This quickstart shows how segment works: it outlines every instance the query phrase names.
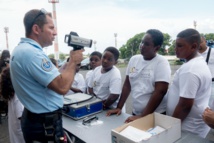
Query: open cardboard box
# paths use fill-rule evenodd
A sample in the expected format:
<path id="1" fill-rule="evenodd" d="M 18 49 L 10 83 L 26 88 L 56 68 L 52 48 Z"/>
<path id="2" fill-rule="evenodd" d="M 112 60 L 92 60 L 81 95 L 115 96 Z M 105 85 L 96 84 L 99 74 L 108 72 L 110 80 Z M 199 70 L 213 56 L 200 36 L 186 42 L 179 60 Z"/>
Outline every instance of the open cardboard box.
<path id="1" fill-rule="evenodd" d="M 112 130 L 111 133 L 112 143 L 172 143 L 179 139 L 181 136 L 181 123 L 180 119 L 175 118 L 157 113 L 156 112 L 143 117 L 138 119 L 134 121 L 127 124 L 125 124 L 117 128 Z M 149 138 L 149 139 L 136 142 L 126 137 L 121 135 L 120 132 L 126 128 L 126 127 L 131 126 L 144 131 L 148 131 L 147 130 L 156 126 L 159 126 L 165 129 L 166 130 L 162 132 Z"/>

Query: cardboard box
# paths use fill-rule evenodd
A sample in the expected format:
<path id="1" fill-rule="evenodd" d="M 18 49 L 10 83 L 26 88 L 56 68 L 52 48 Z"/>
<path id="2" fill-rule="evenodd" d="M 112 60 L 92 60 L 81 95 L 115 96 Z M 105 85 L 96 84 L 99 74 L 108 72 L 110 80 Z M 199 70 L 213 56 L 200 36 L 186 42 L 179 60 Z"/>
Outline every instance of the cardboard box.
<path id="1" fill-rule="evenodd" d="M 125 124 L 117 128 L 112 130 L 111 133 L 112 143 L 172 143 L 179 139 L 181 136 L 181 123 L 180 119 L 175 118 L 157 113 L 154 113 L 138 119 L 134 121 L 127 124 Z M 165 129 L 166 130 L 162 132 L 149 138 L 149 139 L 136 142 L 126 137 L 121 135 L 120 132 L 124 130 L 124 129 L 129 126 L 131 126 L 144 131 L 148 131 L 147 130 L 156 126 L 159 126 Z"/>

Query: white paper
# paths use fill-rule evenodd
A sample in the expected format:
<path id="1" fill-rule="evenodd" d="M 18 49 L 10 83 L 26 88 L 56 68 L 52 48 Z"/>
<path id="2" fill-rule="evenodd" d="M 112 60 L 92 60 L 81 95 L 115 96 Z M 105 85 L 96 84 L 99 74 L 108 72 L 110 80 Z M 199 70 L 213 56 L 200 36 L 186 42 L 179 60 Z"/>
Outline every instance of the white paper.
<path id="1" fill-rule="evenodd" d="M 152 136 L 151 134 L 145 131 L 135 128 L 131 126 L 126 127 L 122 132 L 121 130 L 120 134 L 128 138 L 133 141 L 138 142 L 144 140 L 146 140 Z"/>
<path id="2" fill-rule="evenodd" d="M 146 131 L 152 134 L 153 135 L 159 134 L 160 133 L 164 131 L 165 129 L 159 126 L 155 126 L 157 127 L 152 128 Z"/>

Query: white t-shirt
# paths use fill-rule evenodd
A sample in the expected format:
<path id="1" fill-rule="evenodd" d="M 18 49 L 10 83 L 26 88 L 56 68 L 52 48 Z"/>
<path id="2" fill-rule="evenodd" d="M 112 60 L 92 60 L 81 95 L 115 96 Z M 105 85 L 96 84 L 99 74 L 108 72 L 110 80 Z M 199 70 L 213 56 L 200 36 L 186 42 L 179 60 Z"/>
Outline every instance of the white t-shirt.
<path id="1" fill-rule="evenodd" d="M 93 71 L 94 70 L 91 70 L 87 72 L 86 75 L 85 79 L 87 87 L 89 84 L 90 78 L 92 77 Z"/>
<path id="2" fill-rule="evenodd" d="M 103 100 L 106 100 L 109 96 L 111 94 L 121 94 L 121 84 L 122 80 L 121 79 L 121 75 L 119 69 L 114 66 L 113 67 L 111 70 L 105 73 L 101 73 L 102 66 L 100 66 L 93 70 L 92 78 L 90 79 L 89 86 L 91 88 L 93 88 L 93 92 L 100 98 Z M 109 107 L 111 108 L 116 108 L 119 100 L 119 97 L 118 100 Z"/>
<path id="3" fill-rule="evenodd" d="M 212 48 L 211 47 L 210 55 L 208 63 L 208 66 L 211 72 L 212 76 L 213 79 L 214 77 L 214 49 Z M 200 54 L 204 57 L 205 61 L 206 60 L 209 48 L 209 47 L 206 49 L 207 50 Z"/>
<path id="4" fill-rule="evenodd" d="M 157 54 L 152 60 L 148 61 L 144 60 L 143 56 L 141 55 L 137 55 L 133 56 L 130 60 L 126 71 L 126 76 L 128 74 L 131 87 L 131 92 L 133 104 L 133 113 L 137 115 L 140 115 L 143 111 L 147 104 L 151 96 L 155 89 L 154 86 L 155 86 L 155 82 L 159 82 L 161 81 L 169 83 L 170 82 L 171 72 L 170 66 L 168 61 L 162 56 Z M 164 98 L 158 107 L 155 111 L 161 113 L 166 111 L 166 97 L 164 97 Z"/>
<path id="5" fill-rule="evenodd" d="M 87 93 L 89 93 L 88 89 L 89 85 L 89 82 L 92 76 L 93 72 L 93 70 L 91 70 L 87 72 L 86 75 L 85 79 L 86 83 L 86 87 Z"/>
<path id="6" fill-rule="evenodd" d="M 194 99 L 194 102 L 190 112 L 187 116 L 182 123 L 182 130 L 188 131 L 198 135 L 202 137 L 206 137 L 207 134 L 210 128 L 209 128 L 203 120 L 202 117 L 203 112 L 208 105 L 208 102 L 211 90 L 211 74 L 207 65 L 203 57 L 199 56 L 191 60 L 184 64 L 176 71 L 172 84 L 169 89 L 167 95 L 168 93 L 167 108 L 167 115 L 168 115 L 172 116 L 180 98 L 181 97 L 190 99 Z"/>
<path id="7" fill-rule="evenodd" d="M 211 48 L 210 54 L 208 62 L 208 66 L 211 72 L 212 76 L 213 79 L 214 77 L 214 49 Z M 209 105 L 212 110 L 214 110 L 214 81 L 212 84 L 212 90 L 211 95 L 209 101 Z M 201 54 L 204 58 L 206 61 L 207 57 L 207 56 L 209 48 L 208 46 L 205 52 L 204 50 L 203 54 L 202 52 Z"/>
<path id="8" fill-rule="evenodd" d="M 10 143 L 22 143 L 26 142 L 24 140 L 23 134 L 21 128 L 21 120 L 17 118 L 20 118 L 22 115 L 22 111 L 23 113 L 24 108 L 20 101 L 19 100 L 15 94 L 14 97 L 9 101 L 8 102 L 8 125 L 9 133 Z"/>
<path id="9" fill-rule="evenodd" d="M 82 74 L 78 73 L 76 73 L 74 79 L 74 80 L 71 87 L 79 89 L 84 93 L 86 92 L 86 85 L 85 80 Z M 66 95 L 74 94 L 75 93 L 71 90 L 70 89 Z"/>

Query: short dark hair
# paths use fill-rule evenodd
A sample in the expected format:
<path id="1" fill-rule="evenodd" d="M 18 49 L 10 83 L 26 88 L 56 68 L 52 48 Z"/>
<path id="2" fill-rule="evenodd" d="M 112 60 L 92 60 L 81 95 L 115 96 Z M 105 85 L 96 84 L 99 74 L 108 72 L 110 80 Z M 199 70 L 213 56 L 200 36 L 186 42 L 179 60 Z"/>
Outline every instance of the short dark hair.
<path id="1" fill-rule="evenodd" d="M 149 29 L 146 33 L 151 35 L 151 36 L 153 40 L 154 46 L 162 46 L 164 38 L 163 33 L 160 31 L 156 29 Z"/>
<path id="2" fill-rule="evenodd" d="M 25 34 L 27 38 L 30 34 L 31 34 L 33 25 L 36 24 L 41 28 L 43 27 L 43 25 L 47 23 L 46 15 L 50 16 L 51 17 L 52 17 L 51 13 L 43 14 L 39 16 L 38 15 L 40 12 L 41 11 L 37 9 L 33 9 L 29 11 L 25 14 L 23 22 L 24 22 L 25 30 Z M 35 20 L 33 23 L 33 19 Z M 35 17 L 38 16 L 37 18 Z"/>
<path id="3" fill-rule="evenodd" d="M 90 56 L 98 56 L 101 60 L 102 56 L 102 53 L 98 52 L 99 51 L 95 51 L 91 53 Z"/>
<path id="4" fill-rule="evenodd" d="M 186 41 L 190 43 L 194 43 L 194 42 L 198 44 L 198 46 L 199 46 L 201 42 L 201 38 L 200 34 L 197 30 L 190 28 L 188 29 L 186 29 L 182 31 L 179 33 L 178 33 L 177 37 L 186 39 Z"/>
<path id="5" fill-rule="evenodd" d="M 115 60 L 117 61 L 119 57 L 119 52 L 117 48 L 113 47 L 107 47 L 104 52 L 106 51 L 111 52 L 114 56 Z"/>

